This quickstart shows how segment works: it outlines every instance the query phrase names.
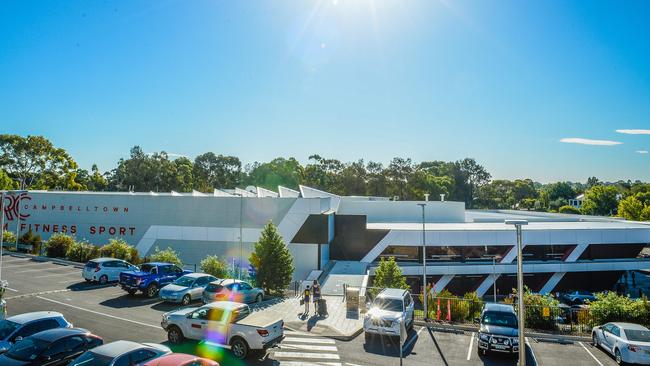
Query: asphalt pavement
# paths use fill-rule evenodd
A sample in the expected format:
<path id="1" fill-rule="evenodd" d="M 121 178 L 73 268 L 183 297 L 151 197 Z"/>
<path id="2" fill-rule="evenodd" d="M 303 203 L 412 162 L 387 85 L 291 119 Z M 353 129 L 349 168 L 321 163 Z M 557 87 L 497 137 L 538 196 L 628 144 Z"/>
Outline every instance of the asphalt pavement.
<path id="1" fill-rule="evenodd" d="M 143 342 L 166 343 L 166 334 L 159 325 L 162 313 L 176 309 L 179 305 L 165 304 L 156 299 L 147 299 L 141 295 L 130 296 L 114 284 L 103 286 L 86 283 L 81 277 L 81 268 L 4 255 L 1 278 L 8 281 L 9 287 L 5 294 L 9 316 L 30 311 L 51 310 L 60 312 L 76 326 L 87 329 L 104 338 L 105 342 L 122 339 Z M 367 345 L 362 334 L 351 341 L 341 341 L 286 329 L 285 339 L 279 346 L 266 353 L 255 354 L 253 359 L 242 362 L 233 359 L 228 351 L 202 349 L 195 341 L 172 347 L 175 351 L 203 355 L 217 360 L 223 365 L 297 365 L 358 366 L 377 365 L 384 366 L 400 364 L 400 351 L 399 340 L 391 338 L 376 338 Z M 416 326 L 410 333 L 402 349 L 403 365 L 516 365 L 516 357 L 497 355 L 479 356 L 476 333 L 471 332 L 442 330 Z M 577 342 L 560 342 L 550 339 L 528 338 L 526 365 L 537 365 L 608 366 L 616 364 L 611 356 L 587 343 Z"/>

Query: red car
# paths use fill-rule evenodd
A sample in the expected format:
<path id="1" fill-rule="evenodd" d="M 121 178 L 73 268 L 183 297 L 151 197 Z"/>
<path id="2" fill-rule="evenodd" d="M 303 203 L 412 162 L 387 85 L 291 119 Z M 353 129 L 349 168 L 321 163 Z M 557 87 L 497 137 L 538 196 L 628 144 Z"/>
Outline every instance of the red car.
<path id="1" fill-rule="evenodd" d="M 144 364 L 144 366 L 219 366 L 219 363 L 211 360 L 192 355 L 179 353 L 174 353 L 158 358 L 152 360 Z"/>

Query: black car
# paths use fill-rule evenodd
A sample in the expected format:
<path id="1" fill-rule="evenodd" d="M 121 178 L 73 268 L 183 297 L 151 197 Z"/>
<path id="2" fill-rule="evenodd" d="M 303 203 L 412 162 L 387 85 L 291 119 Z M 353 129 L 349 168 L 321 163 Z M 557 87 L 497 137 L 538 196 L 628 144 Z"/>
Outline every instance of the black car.
<path id="1" fill-rule="evenodd" d="M 95 335 L 84 329 L 78 328 L 58 328 L 40 332 L 16 342 L 9 350 L 0 357 L 0 365 L 5 366 L 52 366 L 65 365 L 86 351 L 103 344 L 103 339 Z"/>
<path id="2" fill-rule="evenodd" d="M 518 330 L 518 325 L 517 316 L 512 305 L 488 303 L 484 307 L 478 320 L 480 324 L 478 335 L 478 353 L 484 355 L 489 351 L 511 354 L 518 353 L 519 349 Z"/>

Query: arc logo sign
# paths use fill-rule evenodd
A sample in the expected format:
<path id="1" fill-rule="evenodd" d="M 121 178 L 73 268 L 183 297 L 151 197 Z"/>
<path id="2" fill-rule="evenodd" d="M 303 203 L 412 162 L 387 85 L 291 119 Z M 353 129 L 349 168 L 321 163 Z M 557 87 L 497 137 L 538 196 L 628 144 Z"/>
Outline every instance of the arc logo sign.
<path id="1" fill-rule="evenodd" d="M 4 199 L 5 199 L 4 206 L 3 204 L 5 219 L 11 221 L 18 217 L 22 221 L 29 217 L 30 213 L 20 212 L 19 205 L 24 201 L 31 201 L 31 197 L 25 192 L 18 195 L 5 194 Z"/>

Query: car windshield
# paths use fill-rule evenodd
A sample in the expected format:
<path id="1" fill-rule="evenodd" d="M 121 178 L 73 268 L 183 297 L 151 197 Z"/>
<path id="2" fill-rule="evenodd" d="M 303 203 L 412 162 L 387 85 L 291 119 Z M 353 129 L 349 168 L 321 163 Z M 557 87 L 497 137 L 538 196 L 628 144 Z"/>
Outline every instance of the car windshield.
<path id="1" fill-rule="evenodd" d="M 206 288 L 206 291 L 211 292 L 220 292 L 223 288 L 223 286 L 222 285 L 210 283 Z"/>
<path id="2" fill-rule="evenodd" d="M 140 270 L 143 272 L 150 272 L 153 267 L 154 269 L 154 266 L 150 264 L 143 264 L 142 266 L 141 264 Z"/>
<path id="3" fill-rule="evenodd" d="M 394 299 L 378 297 L 374 302 L 374 306 L 379 308 L 383 310 L 398 312 L 404 311 L 403 310 L 402 300 L 398 299 Z"/>
<path id="4" fill-rule="evenodd" d="M 0 321 L 0 340 L 4 340 L 5 339 L 10 335 L 17 329 L 19 325 L 17 323 L 7 320 L 2 320 L 4 321 Z"/>
<path id="5" fill-rule="evenodd" d="M 184 287 L 190 287 L 193 283 L 195 280 L 194 278 L 187 276 L 183 276 L 174 281 L 173 284 Z"/>
<path id="6" fill-rule="evenodd" d="M 643 342 L 650 342 L 650 331 L 648 330 L 637 330 L 625 329 L 625 333 L 628 339 L 628 340 L 632 341 Z"/>
<path id="7" fill-rule="evenodd" d="M 108 366 L 113 360 L 113 358 L 107 356 L 101 355 L 88 351 L 67 366 Z"/>
<path id="8" fill-rule="evenodd" d="M 487 312 L 483 315 L 482 322 L 483 324 L 490 325 L 500 326 L 512 328 L 517 328 L 517 320 L 515 315 L 510 313 L 500 312 Z"/>
<path id="9" fill-rule="evenodd" d="M 17 342 L 7 351 L 6 356 L 15 359 L 23 361 L 28 361 L 33 360 L 50 344 L 47 342 L 36 338 L 30 337 Z"/>
<path id="10" fill-rule="evenodd" d="M 577 291 L 577 294 L 582 295 L 589 296 L 593 295 L 590 292 L 586 291 Z"/>

